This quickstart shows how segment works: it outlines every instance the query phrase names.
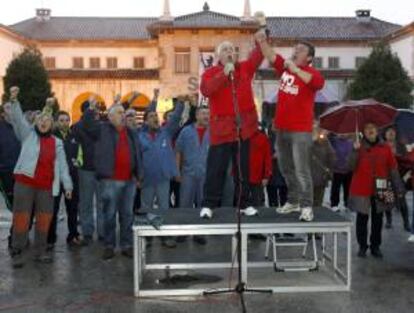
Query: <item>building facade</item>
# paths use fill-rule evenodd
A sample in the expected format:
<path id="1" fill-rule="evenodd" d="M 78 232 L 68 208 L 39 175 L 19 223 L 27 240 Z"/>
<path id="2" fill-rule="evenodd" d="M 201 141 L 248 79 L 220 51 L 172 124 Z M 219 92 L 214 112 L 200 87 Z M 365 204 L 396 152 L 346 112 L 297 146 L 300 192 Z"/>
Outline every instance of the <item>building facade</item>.
<path id="1" fill-rule="evenodd" d="M 200 73 L 200 59 L 203 54 L 213 54 L 217 45 L 224 40 L 230 40 L 236 45 L 240 60 L 247 57 L 254 44 L 253 35 L 258 27 L 251 13 L 249 0 L 245 0 L 242 17 L 238 17 L 212 11 L 206 3 L 200 12 L 174 17 L 170 14 L 170 2 L 165 0 L 161 17 L 119 18 L 97 17 L 53 17 L 50 9 L 37 9 L 35 17 L 9 26 L 0 25 L 0 77 L 4 76 L 8 64 L 27 44 L 36 45 L 42 53 L 51 81 L 53 90 L 63 109 L 71 113 L 74 120 L 79 119 L 81 103 L 94 93 L 103 102 L 110 104 L 115 94 L 121 94 L 126 100 L 134 90 L 141 94 L 135 102 L 136 107 L 145 107 L 151 99 L 153 88 L 160 88 L 162 98 L 170 98 L 176 95 L 197 92 Z M 272 43 L 281 55 L 289 57 L 293 45 L 300 40 L 311 41 L 316 47 L 314 66 L 320 68 L 327 80 L 324 92 L 334 100 L 342 100 L 347 86 L 359 65 L 370 53 L 372 44 L 381 40 L 387 40 L 398 55 L 410 76 L 414 79 L 414 32 L 412 24 L 403 27 L 371 17 L 369 10 L 358 10 L 355 17 L 268 17 L 267 21 Z M 258 103 L 272 97 L 276 91 L 277 79 L 272 71 L 268 69 L 265 61 L 257 74 L 254 84 Z M 0 82 L 0 93 L 4 92 Z"/>

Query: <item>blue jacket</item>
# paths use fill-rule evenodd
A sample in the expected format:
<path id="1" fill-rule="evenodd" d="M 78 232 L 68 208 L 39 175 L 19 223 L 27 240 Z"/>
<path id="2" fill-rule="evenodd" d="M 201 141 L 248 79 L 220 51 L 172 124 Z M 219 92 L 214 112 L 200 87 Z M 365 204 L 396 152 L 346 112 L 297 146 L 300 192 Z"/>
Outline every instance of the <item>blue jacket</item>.
<path id="1" fill-rule="evenodd" d="M 175 109 L 168 123 L 158 130 L 154 139 L 151 136 L 147 127 L 143 127 L 140 131 L 138 135 L 142 164 L 142 171 L 139 173 L 143 181 L 143 187 L 150 186 L 154 186 L 162 182 L 171 180 L 173 177 L 178 176 L 178 171 L 176 163 L 175 153 L 173 148 L 172 139 L 180 126 L 181 115 L 182 115 L 184 108 L 184 104 L 177 102 Z"/>
<path id="2" fill-rule="evenodd" d="M 12 172 L 16 164 L 18 157 L 20 153 L 21 145 L 15 133 L 11 124 L 5 121 L 0 121 L 0 172 Z"/>
<path id="3" fill-rule="evenodd" d="M 94 139 L 94 166 L 98 179 L 109 179 L 114 175 L 115 153 L 119 136 L 118 132 L 110 122 L 100 122 L 93 117 L 95 113 L 91 110 L 87 110 L 84 115 L 83 123 L 84 131 L 89 137 Z M 129 146 L 132 176 L 139 177 L 139 166 L 140 162 L 139 158 L 140 156 L 137 138 L 134 132 L 128 129 L 127 128 L 128 142 Z"/>
<path id="4" fill-rule="evenodd" d="M 340 173 L 345 174 L 351 172 L 352 170 L 349 165 L 348 160 L 353 150 L 353 143 L 350 139 L 344 138 L 339 137 L 334 135 L 329 137 L 331 145 L 335 152 L 336 156 L 336 160 L 333 169 L 333 173 Z"/>
<path id="5" fill-rule="evenodd" d="M 181 175 L 183 176 L 204 177 L 206 173 L 207 158 L 210 142 L 209 130 L 207 129 L 202 140 L 201 145 L 199 138 L 197 130 L 194 123 L 182 129 L 177 139 L 176 144 L 176 151 L 182 155 L 182 168 Z"/>

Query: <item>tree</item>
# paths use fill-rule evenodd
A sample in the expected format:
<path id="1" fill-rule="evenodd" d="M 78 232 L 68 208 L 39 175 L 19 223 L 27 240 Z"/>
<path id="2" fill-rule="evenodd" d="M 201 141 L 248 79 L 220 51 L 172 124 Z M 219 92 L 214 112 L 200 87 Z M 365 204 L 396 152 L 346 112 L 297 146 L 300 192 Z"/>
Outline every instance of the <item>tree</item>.
<path id="1" fill-rule="evenodd" d="M 4 86 L 3 102 L 9 101 L 9 90 L 11 86 L 16 86 L 20 87 L 19 100 L 24 111 L 29 110 L 42 110 L 47 98 L 53 96 L 49 79 L 48 74 L 43 64 L 41 52 L 34 47 L 26 47 L 18 56 L 11 61 L 7 68 L 5 77 L 3 78 Z"/>
<path id="2" fill-rule="evenodd" d="M 397 55 L 393 54 L 389 46 L 383 43 L 380 43 L 375 46 L 367 59 L 358 69 L 354 80 L 350 85 L 348 89 L 348 98 L 355 100 L 359 100 L 365 98 L 373 98 L 378 101 L 386 103 L 398 108 L 409 108 L 413 103 L 413 97 L 411 93 L 413 89 L 413 83 L 410 79 L 407 73 L 401 64 L 400 60 Z"/>

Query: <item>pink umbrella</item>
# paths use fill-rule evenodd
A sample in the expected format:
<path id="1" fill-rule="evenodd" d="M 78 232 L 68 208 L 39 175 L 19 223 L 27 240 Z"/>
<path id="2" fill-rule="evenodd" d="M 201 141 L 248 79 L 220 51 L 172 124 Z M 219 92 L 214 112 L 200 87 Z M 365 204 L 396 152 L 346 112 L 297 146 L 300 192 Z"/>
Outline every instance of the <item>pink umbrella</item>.
<path id="1" fill-rule="evenodd" d="M 329 131 L 339 134 L 358 133 L 361 128 L 368 123 L 374 123 L 377 127 L 382 128 L 391 125 L 398 113 L 395 108 L 387 104 L 381 103 L 374 99 L 364 99 L 357 101 L 348 101 L 330 109 L 320 116 L 320 127 Z"/>

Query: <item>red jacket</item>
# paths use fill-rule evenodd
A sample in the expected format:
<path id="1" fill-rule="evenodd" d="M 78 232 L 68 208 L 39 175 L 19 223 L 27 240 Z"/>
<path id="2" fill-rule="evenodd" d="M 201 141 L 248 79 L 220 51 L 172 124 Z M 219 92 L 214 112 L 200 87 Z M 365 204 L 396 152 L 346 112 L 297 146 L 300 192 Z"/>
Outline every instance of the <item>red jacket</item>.
<path id="1" fill-rule="evenodd" d="M 252 184 L 261 184 L 263 179 L 269 179 L 272 174 L 272 153 L 271 148 L 268 137 L 263 133 L 258 131 L 250 138 L 249 159 L 249 182 Z"/>
<path id="2" fill-rule="evenodd" d="M 222 63 L 210 68 L 202 76 L 200 90 L 203 95 L 209 99 L 210 113 L 210 137 L 211 145 L 216 145 L 224 143 L 236 141 L 237 137 L 236 121 L 232 93 L 231 83 L 228 77 L 224 73 Z M 237 63 L 235 69 L 234 77 L 237 95 L 237 100 L 239 108 L 241 120 L 241 137 L 245 139 L 249 138 L 257 129 L 258 120 L 252 87 L 252 81 L 257 69 L 263 61 L 263 55 L 259 47 L 257 46 L 246 61 Z"/>
<path id="3" fill-rule="evenodd" d="M 380 143 L 372 147 L 362 145 L 360 149 L 357 153 L 356 165 L 353 176 L 350 189 L 350 195 L 366 197 L 369 197 L 374 195 L 375 178 L 384 178 L 389 179 L 392 170 L 398 170 L 397 162 L 390 147 L 384 143 Z"/>
<path id="4" fill-rule="evenodd" d="M 312 74 L 312 80 L 307 84 L 295 74 L 284 68 L 284 64 L 285 60 L 279 55 L 277 55 L 274 65 L 276 72 L 281 76 L 278 97 L 278 102 L 276 108 L 276 112 L 274 120 L 274 124 L 277 129 L 294 132 L 311 132 L 313 127 L 314 109 L 314 105 L 315 95 L 317 91 L 323 88 L 325 82 L 323 76 L 314 68 L 310 66 L 300 67 L 302 70 Z"/>

